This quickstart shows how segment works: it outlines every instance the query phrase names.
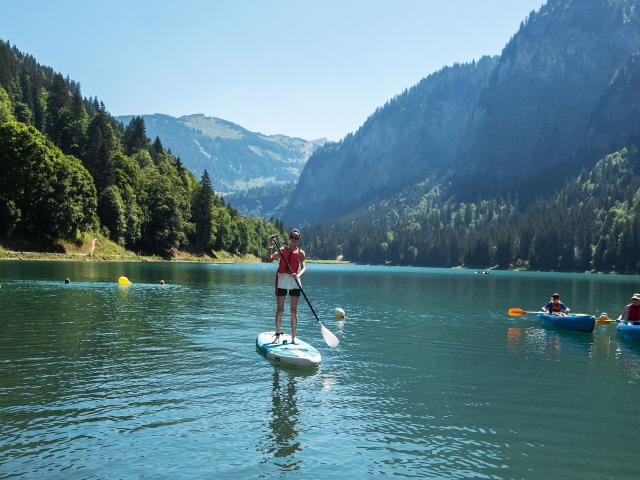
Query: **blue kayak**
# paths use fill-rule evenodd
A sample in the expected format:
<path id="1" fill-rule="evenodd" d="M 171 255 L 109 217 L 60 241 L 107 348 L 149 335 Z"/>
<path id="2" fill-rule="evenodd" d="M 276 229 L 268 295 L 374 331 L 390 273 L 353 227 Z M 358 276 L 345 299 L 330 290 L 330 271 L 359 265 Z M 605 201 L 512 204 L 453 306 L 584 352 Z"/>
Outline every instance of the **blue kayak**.
<path id="1" fill-rule="evenodd" d="M 540 324 L 545 327 L 564 329 L 587 333 L 592 333 L 594 329 L 596 320 L 594 316 L 586 315 L 566 315 L 568 316 L 553 315 L 542 313 L 538 313 L 537 316 Z"/>
<path id="2" fill-rule="evenodd" d="M 296 343 L 292 345 L 290 335 L 282 334 L 276 343 L 274 331 L 260 333 L 256 340 L 256 347 L 258 351 L 274 361 L 285 364 L 298 367 L 317 367 L 321 361 L 321 355 L 313 346 L 296 337 Z"/>
<path id="3" fill-rule="evenodd" d="M 636 324 L 629 324 L 624 322 L 620 322 L 617 327 L 617 331 L 620 336 L 625 339 L 635 341 L 640 341 L 640 325 Z"/>

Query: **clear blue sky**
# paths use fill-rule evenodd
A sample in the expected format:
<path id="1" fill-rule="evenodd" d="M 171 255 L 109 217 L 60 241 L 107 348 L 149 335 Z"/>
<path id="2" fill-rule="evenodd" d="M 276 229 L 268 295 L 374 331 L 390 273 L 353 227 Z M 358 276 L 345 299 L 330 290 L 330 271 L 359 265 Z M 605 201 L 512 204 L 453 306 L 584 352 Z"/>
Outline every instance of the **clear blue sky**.
<path id="1" fill-rule="evenodd" d="M 233 121 L 249 129 L 270 134 L 279 133 L 311 139 L 325 137 L 336 140 L 357 129 L 378 106 L 442 66 L 499 53 L 527 14 L 541 5 L 543 0 L 354 0 L 306 2 L 298 0 L 209 1 L 205 0 L 162 1 L 158 0 L 23 0 L 2 3 L 0 19 L 0 37 L 80 83 L 84 96 L 99 96 L 112 114 L 166 113 L 174 116 L 199 112 Z"/>

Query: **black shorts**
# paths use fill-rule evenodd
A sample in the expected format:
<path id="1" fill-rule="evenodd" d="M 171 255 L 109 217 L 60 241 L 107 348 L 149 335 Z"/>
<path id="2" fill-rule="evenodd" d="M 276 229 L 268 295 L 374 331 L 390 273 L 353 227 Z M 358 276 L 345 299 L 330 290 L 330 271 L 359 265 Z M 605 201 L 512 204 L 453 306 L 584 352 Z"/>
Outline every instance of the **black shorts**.
<path id="1" fill-rule="evenodd" d="M 288 291 L 290 296 L 295 297 L 299 297 L 300 295 L 300 289 L 292 289 Z M 278 288 L 277 291 L 276 296 L 286 296 L 287 294 L 287 290 L 285 289 Z"/>

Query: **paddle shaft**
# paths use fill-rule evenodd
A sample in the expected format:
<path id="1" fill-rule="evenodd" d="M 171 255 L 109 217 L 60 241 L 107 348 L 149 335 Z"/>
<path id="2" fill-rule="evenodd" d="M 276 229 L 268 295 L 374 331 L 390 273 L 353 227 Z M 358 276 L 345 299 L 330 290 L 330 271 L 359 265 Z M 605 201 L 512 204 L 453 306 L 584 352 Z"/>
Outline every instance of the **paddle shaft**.
<path id="1" fill-rule="evenodd" d="M 310 308 L 317 322 L 321 323 L 314 309 L 302 287 L 297 277 L 293 276 L 294 279 L 303 296 Z M 287 259 L 283 254 L 280 246 L 274 236 L 273 240 L 281 256 L 284 260 L 288 270 L 292 275 L 293 272 Z"/>

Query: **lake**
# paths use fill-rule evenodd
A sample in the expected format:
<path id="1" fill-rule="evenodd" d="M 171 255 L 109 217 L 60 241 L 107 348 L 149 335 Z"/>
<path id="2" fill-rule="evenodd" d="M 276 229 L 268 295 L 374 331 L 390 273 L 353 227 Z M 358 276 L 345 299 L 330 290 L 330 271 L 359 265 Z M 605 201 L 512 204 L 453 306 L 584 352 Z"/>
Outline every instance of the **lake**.
<path id="1" fill-rule="evenodd" d="M 302 284 L 322 322 L 342 340 L 337 350 L 327 347 L 304 299 L 300 299 L 299 337 L 315 345 L 324 357 L 320 368 L 308 371 L 281 367 L 255 352 L 256 334 L 273 329 L 275 264 L 222 265 L 154 263 L 4 262 L 0 262 L 0 478 L 301 478 L 425 477 L 434 478 L 640 478 L 640 465 L 636 445 L 640 429 L 640 346 L 618 340 L 614 326 L 599 326 L 592 335 L 542 329 L 534 316 L 507 317 L 508 307 L 537 310 L 557 290 L 574 312 L 617 315 L 635 291 L 640 291 L 640 277 L 492 271 L 488 276 L 466 270 L 309 264 Z M 339 323 L 331 316 L 335 307 L 344 307 L 348 319 Z M 118 288 L 116 278 L 126 274 L 134 285 Z M 285 332 L 289 331 L 288 305 L 284 317 Z"/>

